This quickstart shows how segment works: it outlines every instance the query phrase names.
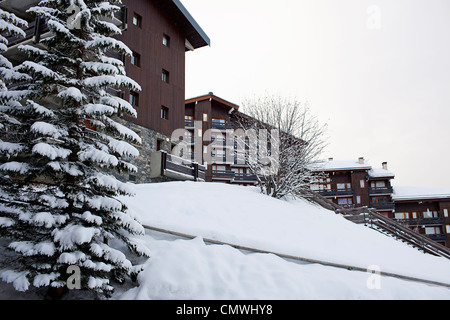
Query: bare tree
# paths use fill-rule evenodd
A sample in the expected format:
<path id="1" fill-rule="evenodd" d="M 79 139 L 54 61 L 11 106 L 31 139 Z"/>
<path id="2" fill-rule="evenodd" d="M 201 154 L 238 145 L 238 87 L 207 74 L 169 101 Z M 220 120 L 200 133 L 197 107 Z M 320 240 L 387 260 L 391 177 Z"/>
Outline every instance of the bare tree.
<path id="1" fill-rule="evenodd" d="M 287 196 L 300 197 L 311 200 L 314 194 L 311 190 L 311 182 L 320 177 L 320 173 L 312 171 L 312 165 L 320 156 L 327 144 L 325 136 L 327 128 L 327 124 L 321 124 L 312 113 L 308 104 L 302 102 L 295 98 L 287 98 L 277 95 L 267 95 L 261 97 L 245 99 L 241 105 L 243 112 L 236 112 L 232 115 L 235 123 L 247 132 L 258 132 L 262 130 L 269 132 L 266 139 L 269 145 L 266 149 L 260 135 L 258 144 L 252 143 L 250 139 L 241 137 L 237 139 L 239 145 L 243 146 L 239 150 L 253 150 L 257 147 L 259 156 L 251 158 L 247 163 L 252 174 L 256 175 L 262 192 L 276 198 L 282 198 Z"/>

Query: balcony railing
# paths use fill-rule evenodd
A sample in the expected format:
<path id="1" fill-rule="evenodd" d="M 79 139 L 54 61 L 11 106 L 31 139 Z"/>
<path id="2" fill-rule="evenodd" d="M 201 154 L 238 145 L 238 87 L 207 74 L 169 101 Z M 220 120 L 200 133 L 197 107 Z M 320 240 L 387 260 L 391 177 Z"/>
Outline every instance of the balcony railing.
<path id="1" fill-rule="evenodd" d="M 369 188 L 369 194 L 371 195 L 388 194 L 392 194 L 393 192 L 393 187 L 377 187 L 373 188 Z"/>
<path id="2" fill-rule="evenodd" d="M 338 196 L 351 196 L 354 194 L 354 190 L 352 189 L 332 189 L 328 190 L 322 190 L 316 191 L 320 194 L 325 197 Z"/>
<path id="3" fill-rule="evenodd" d="M 212 128 L 214 129 L 221 130 L 225 130 L 234 129 L 234 127 L 232 123 L 226 123 L 212 122 Z"/>
<path id="4" fill-rule="evenodd" d="M 183 181 L 188 180 L 201 181 L 205 181 L 205 174 L 206 168 L 198 163 L 193 162 L 186 159 L 180 158 L 162 151 L 158 151 L 151 154 L 151 178 L 168 177 L 175 180 L 179 180 Z"/>
<path id="5" fill-rule="evenodd" d="M 233 182 L 236 183 L 251 183 L 256 184 L 258 181 L 257 177 L 255 175 L 249 174 L 241 174 L 235 173 L 235 176 Z"/>
<path id="6" fill-rule="evenodd" d="M 213 170 L 212 173 L 212 178 L 218 180 L 228 180 L 230 181 L 235 179 L 235 172 L 226 170 Z"/>
<path id="7" fill-rule="evenodd" d="M 396 219 L 397 221 L 407 225 L 411 227 L 418 226 L 426 226 L 439 225 L 443 225 L 444 223 L 444 218 L 442 217 L 439 217 L 435 218 L 423 218 L 403 219 Z"/>
<path id="8" fill-rule="evenodd" d="M 370 206 L 373 208 L 380 210 L 394 210 L 395 208 L 395 204 L 392 202 L 385 202 L 383 203 L 370 203 Z"/>
<path id="9" fill-rule="evenodd" d="M 446 234 L 425 234 L 425 236 L 426 236 L 432 240 L 435 241 L 445 241 L 447 237 L 446 238 Z"/>

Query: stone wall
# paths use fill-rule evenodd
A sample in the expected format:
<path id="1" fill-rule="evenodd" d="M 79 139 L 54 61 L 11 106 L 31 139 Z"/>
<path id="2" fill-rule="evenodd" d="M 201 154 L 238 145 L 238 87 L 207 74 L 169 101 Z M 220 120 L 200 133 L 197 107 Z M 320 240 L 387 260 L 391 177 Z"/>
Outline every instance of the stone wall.
<path id="1" fill-rule="evenodd" d="M 128 159 L 127 160 L 138 168 L 138 172 L 129 174 L 115 174 L 116 177 L 122 181 L 127 182 L 131 182 L 139 184 L 147 183 L 151 183 L 172 181 L 170 178 L 164 177 L 153 179 L 150 178 L 150 159 L 151 153 L 157 150 L 158 141 L 159 139 L 159 149 L 171 153 L 172 146 L 171 142 L 171 138 L 163 134 L 136 124 L 132 122 L 123 119 L 119 119 L 118 121 L 138 134 L 142 140 L 142 145 L 133 145 L 138 149 L 140 154 L 138 158 Z"/>

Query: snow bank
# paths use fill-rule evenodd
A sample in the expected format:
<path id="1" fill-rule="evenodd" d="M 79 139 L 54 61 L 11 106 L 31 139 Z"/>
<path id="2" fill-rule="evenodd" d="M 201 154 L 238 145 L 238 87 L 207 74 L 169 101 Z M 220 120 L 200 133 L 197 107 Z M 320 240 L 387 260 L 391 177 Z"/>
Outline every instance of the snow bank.
<path id="1" fill-rule="evenodd" d="M 138 280 L 141 285 L 122 294 L 119 299 L 130 300 L 147 300 L 151 299 L 190 300 L 263 300 L 336 299 L 450 299 L 450 290 L 392 278 L 376 279 L 372 274 L 327 267 L 315 264 L 300 264 L 289 262 L 270 254 L 245 254 L 229 246 L 207 245 L 201 239 L 168 241 L 157 240 L 147 237 L 147 242 L 152 251 L 152 258 L 144 265 L 144 271 L 139 274 Z"/>
<path id="2" fill-rule="evenodd" d="M 450 260 L 429 255 L 361 225 L 356 225 L 329 211 L 300 200 L 293 202 L 281 201 L 259 194 L 257 189 L 213 183 L 174 182 L 168 183 L 135 186 L 136 197 L 132 198 L 122 198 L 133 213 L 137 215 L 143 224 L 233 244 L 301 257 L 349 265 L 366 269 L 373 265 L 378 266 L 382 272 L 388 272 L 435 281 L 450 283 Z"/>

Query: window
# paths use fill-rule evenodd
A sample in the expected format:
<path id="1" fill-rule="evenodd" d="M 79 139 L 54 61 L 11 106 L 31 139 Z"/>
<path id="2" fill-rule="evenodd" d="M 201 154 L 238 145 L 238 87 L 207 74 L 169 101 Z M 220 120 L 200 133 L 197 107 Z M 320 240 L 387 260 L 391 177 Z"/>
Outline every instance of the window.
<path id="1" fill-rule="evenodd" d="M 163 119 L 168 120 L 169 118 L 169 109 L 167 107 L 163 106 L 161 108 L 161 119 Z"/>
<path id="2" fill-rule="evenodd" d="M 361 196 L 356 196 L 356 200 L 357 204 L 361 204 Z M 361 181 L 363 181 L 362 179 Z"/>
<path id="3" fill-rule="evenodd" d="M 135 52 L 133 52 L 131 58 L 131 64 L 136 66 L 140 67 L 140 54 L 139 54 Z"/>
<path id="4" fill-rule="evenodd" d="M 161 149 L 161 145 L 162 141 L 158 139 L 157 138 L 156 145 L 156 151 L 160 151 Z"/>
<path id="5" fill-rule="evenodd" d="M 185 120 L 194 120 L 194 117 L 190 115 L 185 115 Z"/>
<path id="6" fill-rule="evenodd" d="M 361 188 L 365 188 L 365 180 L 360 180 L 360 186 Z"/>
<path id="7" fill-rule="evenodd" d="M 138 26 L 136 27 L 142 28 L 142 17 L 139 15 L 135 13 L 134 14 L 132 21 L 133 25 Z"/>
<path id="8" fill-rule="evenodd" d="M 139 94 L 135 92 L 131 91 L 129 97 L 129 103 L 133 106 L 137 106 L 135 107 L 139 106 Z"/>
<path id="9" fill-rule="evenodd" d="M 169 73 L 168 71 L 163 69 L 162 72 L 162 81 L 168 83 L 169 83 Z"/>
<path id="10" fill-rule="evenodd" d="M 432 211 L 428 210 L 423 212 L 423 218 L 437 218 L 439 216 L 437 211 Z"/>
<path id="11" fill-rule="evenodd" d="M 213 118 L 212 121 L 213 124 L 225 124 L 225 119 L 221 119 Z"/>
<path id="12" fill-rule="evenodd" d="M 162 42 L 164 46 L 169 47 L 170 47 L 170 37 L 168 35 L 164 34 L 163 37 Z"/>
<path id="13" fill-rule="evenodd" d="M 208 121 L 208 114 L 207 113 L 203 113 L 203 121 L 206 122 Z"/>
<path id="14" fill-rule="evenodd" d="M 448 210 L 449 209 L 443 209 L 444 217 L 449 217 Z"/>
<path id="15" fill-rule="evenodd" d="M 441 234 L 441 232 L 440 227 L 426 227 L 425 230 L 425 234 L 429 235 L 440 234 Z"/>
<path id="16" fill-rule="evenodd" d="M 225 157 L 225 150 L 212 150 L 211 155 L 213 156 L 211 157 L 216 157 L 221 158 Z"/>
<path id="17" fill-rule="evenodd" d="M 386 182 L 384 181 L 377 181 L 375 182 L 371 182 L 371 188 L 385 188 L 386 186 Z"/>
<path id="18" fill-rule="evenodd" d="M 242 176 L 246 174 L 245 169 L 243 168 L 232 168 L 231 170 L 236 174 L 234 175 Z"/>
<path id="19" fill-rule="evenodd" d="M 226 171 L 226 166 L 224 165 L 212 165 L 212 171 Z"/>
<path id="20" fill-rule="evenodd" d="M 338 183 L 337 185 L 337 189 L 341 190 L 350 189 L 351 189 L 351 183 Z"/>
<path id="21" fill-rule="evenodd" d="M 395 219 L 399 219 L 401 220 L 405 219 L 409 219 L 409 213 L 407 212 L 396 212 L 395 215 Z"/>
<path id="22" fill-rule="evenodd" d="M 446 225 L 446 233 L 450 234 L 450 225 Z"/>
<path id="23" fill-rule="evenodd" d="M 353 204 L 353 202 L 352 198 L 339 198 L 338 200 L 338 204 L 341 205 L 349 205 Z"/>

